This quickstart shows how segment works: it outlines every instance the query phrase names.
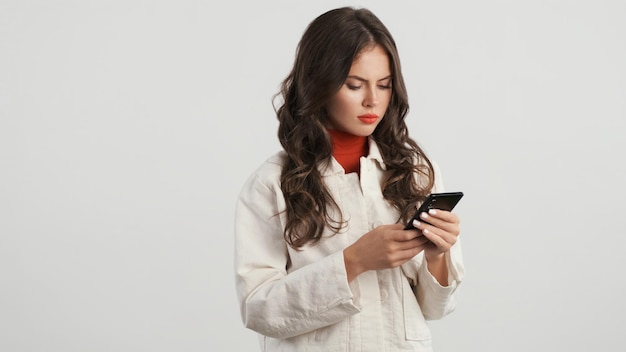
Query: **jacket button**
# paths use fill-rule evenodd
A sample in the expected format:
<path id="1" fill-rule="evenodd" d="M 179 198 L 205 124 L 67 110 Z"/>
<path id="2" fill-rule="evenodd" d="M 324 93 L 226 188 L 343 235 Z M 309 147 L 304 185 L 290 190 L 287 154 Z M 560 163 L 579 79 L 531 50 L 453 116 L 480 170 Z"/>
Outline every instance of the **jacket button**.
<path id="1" fill-rule="evenodd" d="M 381 291 L 381 301 L 383 301 L 383 302 L 387 300 L 388 296 L 388 291 L 384 289 L 382 290 Z"/>

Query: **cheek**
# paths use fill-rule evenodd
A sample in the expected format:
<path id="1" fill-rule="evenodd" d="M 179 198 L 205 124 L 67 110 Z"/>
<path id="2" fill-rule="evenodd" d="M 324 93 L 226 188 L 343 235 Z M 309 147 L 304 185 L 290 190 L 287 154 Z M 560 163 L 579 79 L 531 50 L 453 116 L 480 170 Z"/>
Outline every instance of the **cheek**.
<path id="1" fill-rule="evenodd" d="M 386 110 L 389 105 L 391 101 L 392 95 L 390 92 L 388 95 L 386 95 L 383 101 L 383 103 L 385 110 Z"/>
<path id="2" fill-rule="evenodd" d="M 393 91 L 389 90 L 386 95 L 385 97 L 386 99 L 386 103 L 388 104 L 390 102 L 393 95 Z"/>
<path id="3" fill-rule="evenodd" d="M 342 93 L 338 93 L 332 100 L 329 106 L 332 112 L 341 115 L 347 113 L 349 113 L 357 108 L 358 108 L 358 98 L 353 94 L 348 94 L 344 92 Z"/>

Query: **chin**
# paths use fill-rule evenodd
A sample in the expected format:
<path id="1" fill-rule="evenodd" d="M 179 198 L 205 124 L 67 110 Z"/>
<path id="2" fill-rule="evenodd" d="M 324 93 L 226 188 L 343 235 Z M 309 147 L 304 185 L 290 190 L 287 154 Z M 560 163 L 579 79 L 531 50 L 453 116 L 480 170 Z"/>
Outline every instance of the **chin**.
<path id="1" fill-rule="evenodd" d="M 371 136 L 374 132 L 377 126 L 377 125 L 375 126 L 366 126 L 366 127 L 359 130 L 357 134 L 356 132 L 355 134 L 360 136 L 367 137 Z"/>
<path id="2" fill-rule="evenodd" d="M 370 129 L 366 130 L 362 129 L 353 129 L 351 130 L 347 130 L 344 132 L 351 134 L 355 136 L 364 137 L 368 137 L 373 134 L 374 130 L 375 129 Z"/>
<path id="3" fill-rule="evenodd" d="M 331 127 L 329 128 L 333 129 L 356 136 L 364 137 L 368 137 L 372 135 L 377 127 L 378 124 L 374 125 L 368 125 L 362 124 L 364 125 L 350 126 L 346 126 L 343 128 L 339 127 L 339 128 L 334 127 L 336 128 Z"/>

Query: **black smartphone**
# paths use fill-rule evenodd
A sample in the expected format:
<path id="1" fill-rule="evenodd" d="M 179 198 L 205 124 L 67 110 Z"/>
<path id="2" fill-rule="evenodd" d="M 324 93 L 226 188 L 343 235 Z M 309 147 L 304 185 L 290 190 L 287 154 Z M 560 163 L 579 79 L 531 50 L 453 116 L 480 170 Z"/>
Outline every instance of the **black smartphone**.
<path id="1" fill-rule="evenodd" d="M 431 209 L 438 209 L 442 210 L 451 211 L 457 204 L 463 196 L 463 192 L 444 192 L 442 193 L 431 193 L 422 204 L 410 220 L 409 220 L 404 229 L 406 230 L 415 228 L 413 225 L 413 220 L 423 221 L 419 216 L 422 212 L 427 212 Z"/>

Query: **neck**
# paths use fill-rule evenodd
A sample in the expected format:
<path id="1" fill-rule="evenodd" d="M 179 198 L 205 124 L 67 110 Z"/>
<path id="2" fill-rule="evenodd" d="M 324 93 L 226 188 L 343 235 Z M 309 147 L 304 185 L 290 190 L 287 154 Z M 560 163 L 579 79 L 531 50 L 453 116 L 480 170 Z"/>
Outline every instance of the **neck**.
<path id="1" fill-rule="evenodd" d="M 360 157 L 367 155 L 368 142 L 368 138 L 364 136 L 358 136 L 348 133 L 336 130 L 328 129 L 331 138 L 333 150 L 333 156 L 344 169 L 346 173 L 359 172 L 360 161 Z"/>

